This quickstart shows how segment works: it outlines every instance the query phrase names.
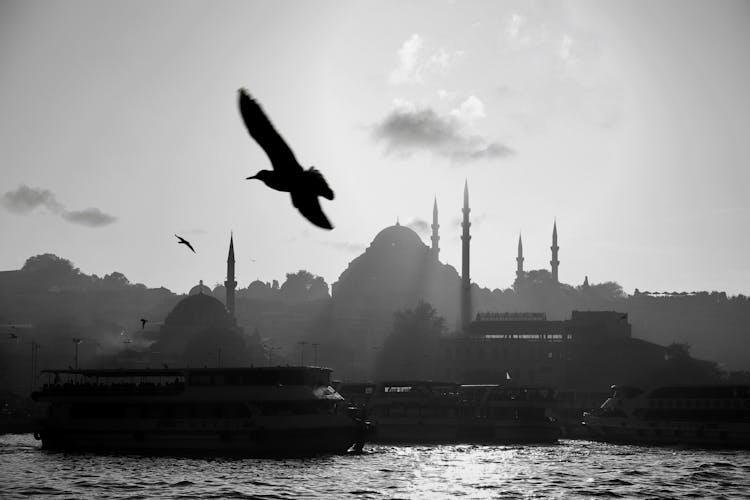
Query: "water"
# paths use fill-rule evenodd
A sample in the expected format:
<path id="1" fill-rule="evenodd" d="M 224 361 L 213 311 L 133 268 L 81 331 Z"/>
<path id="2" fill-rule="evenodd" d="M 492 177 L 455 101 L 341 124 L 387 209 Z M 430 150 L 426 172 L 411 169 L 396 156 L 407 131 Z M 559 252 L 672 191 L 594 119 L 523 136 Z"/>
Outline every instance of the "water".
<path id="1" fill-rule="evenodd" d="M 43 451 L 30 435 L 0 435 L 0 498 L 150 499 L 155 498 L 184 499 L 237 498 L 278 499 L 356 499 L 517 498 L 750 498 L 750 452 L 745 451 L 627 446 L 568 440 L 552 446 L 485 446 L 463 445 L 429 446 L 368 446 L 366 454 L 282 460 L 256 459 L 152 457 L 55 453 Z"/>

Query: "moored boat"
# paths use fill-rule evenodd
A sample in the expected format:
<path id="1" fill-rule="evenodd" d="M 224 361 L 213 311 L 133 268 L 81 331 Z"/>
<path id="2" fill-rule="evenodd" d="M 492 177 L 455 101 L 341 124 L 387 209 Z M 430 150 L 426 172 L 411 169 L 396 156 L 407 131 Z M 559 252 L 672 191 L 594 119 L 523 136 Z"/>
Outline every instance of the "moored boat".
<path id="1" fill-rule="evenodd" d="M 365 408 L 365 415 L 372 420 L 376 430 L 372 440 L 380 442 L 479 443 L 487 444 L 540 443 L 556 442 L 560 434 L 559 426 L 549 417 L 549 412 L 554 403 L 553 391 L 541 388 L 503 386 L 497 384 L 471 385 L 430 381 L 388 381 L 377 384 Z"/>
<path id="2" fill-rule="evenodd" d="M 362 449 L 366 427 L 365 423 L 348 415 L 343 399 L 330 385 L 330 369 L 314 367 L 259 367 L 253 368 L 55 370 L 45 371 L 50 381 L 32 395 L 34 400 L 47 405 L 46 416 L 37 423 L 35 435 L 46 449 L 110 451 L 143 451 L 156 453 L 209 452 L 249 455 L 289 455 L 344 452 L 353 447 Z"/>
<path id="3" fill-rule="evenodd" d="M 699 385 L 695 386 L 670 386 L 658 387 L 648 390 L 626 386 L 612 386 L 612 394 L 599 408 L 584 415 L 584 425 L 590 429 L 595 439 L 614 442 L 649 444 L 682 444 L 704 446 L 739 447 L 746 448 L 750 446 L 750 385 Z"/>

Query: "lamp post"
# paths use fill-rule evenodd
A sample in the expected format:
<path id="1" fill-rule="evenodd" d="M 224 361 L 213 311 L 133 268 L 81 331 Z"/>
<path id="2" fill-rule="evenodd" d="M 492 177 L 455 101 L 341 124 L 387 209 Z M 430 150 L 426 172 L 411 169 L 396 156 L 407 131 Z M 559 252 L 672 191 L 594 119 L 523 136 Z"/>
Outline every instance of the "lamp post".
<path id="1" fill-rule="evenodd" d="M 300 366 L 302 366 L 304 365 L 303 360 L 304 350 L 304 346 L 309 342 L 304 341 L 300 341 L 296 344 L 300 345 Z"/>
<path id="2" fill-rule="evenodd" d="M 320 345 L 320 343 L 314 343 L 310 344 L 312 345 L 314 352 L 314 363 L 313 363 L 316 367 L 318 364 L 318 348 Z"/>
<path id="3" fill-rule="evenodd" d="M 72 338 L 72 340 L 75 346 L 74 366 L 77 371 L 78 368 L 78 349 L 79 345 L 82 341 L 82 339 L 80 338 Z"/>

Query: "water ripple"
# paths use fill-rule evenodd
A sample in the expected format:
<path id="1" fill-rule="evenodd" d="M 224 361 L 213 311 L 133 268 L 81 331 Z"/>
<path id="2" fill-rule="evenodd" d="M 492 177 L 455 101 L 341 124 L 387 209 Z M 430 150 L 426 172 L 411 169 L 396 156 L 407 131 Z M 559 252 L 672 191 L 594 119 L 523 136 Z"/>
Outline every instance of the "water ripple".
<path id="1" fill-rule="evenodd" d="M 217 458 L 144 457 L 135 455 L 95 455 L 45 452 L 29 435 L 0 435 L 0 498 L 167 499 L 235 498 L 272 500 L 346 498 L 366 499 L 531 498 L 743 498 L 750 489 L 750 454 L 742 451 L 622 446 L 582 441 L 566 441 L 550 446 L 373 446 L 360 454 L 284 460 Z"/>

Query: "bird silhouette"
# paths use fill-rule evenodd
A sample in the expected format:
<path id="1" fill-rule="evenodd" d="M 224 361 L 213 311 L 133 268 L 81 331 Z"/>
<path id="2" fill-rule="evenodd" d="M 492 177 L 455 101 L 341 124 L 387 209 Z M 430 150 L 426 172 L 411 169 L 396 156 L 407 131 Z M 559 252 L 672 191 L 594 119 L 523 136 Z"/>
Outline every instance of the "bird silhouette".
<path id="1" fill-rule="evenodd" d="M 16 334 L 12 333 L 9 334 L 9 335 L 11 339 L 18 339 L 18 336 Z"/>
<path id="2" fill-rule="evenodd" d="M 149 321 L 147 319 L 141 318 L 140 321 L 142 325 L 142 329 L 144 329 L 145 328 L 145 324 Z"/>
<path id="3" fill-rule="evenodd" d="M 185 244 L 189 249 L 193 251 L 193 253 L 196 253 L 194 247 L 190 244 L 191 243 L 180 236 L 175 234 L 175 236 L 179 239 L 178 244 Z"/>
<path id="4" fill-rule="evenodd" d="M 244 122 L 249 133 L 266 153 L 274 170 L 262 170 L 246 179 L 258 179 L 274 190 L 290 193 L 293 204 L 304 217 L 314 224 L 325 229 L 333 229 L 332 225 L 320 207 L 318 197 L 320 196 L 333 201 L 334 195 L 320 171 L 313 167 L 306 170 L 299 164 L 290 148 L 273 126 L 261 107 L 244 89 L 239 89 L 239 108 Z"/>

